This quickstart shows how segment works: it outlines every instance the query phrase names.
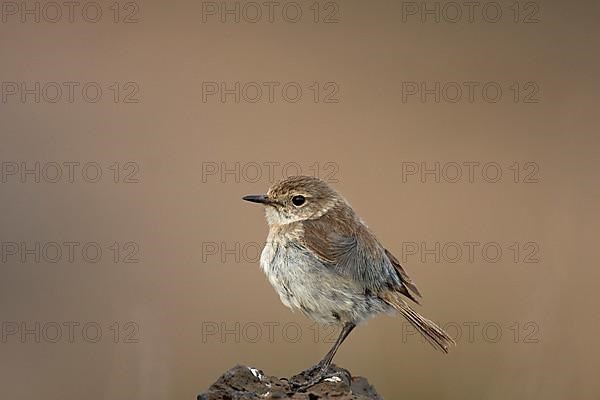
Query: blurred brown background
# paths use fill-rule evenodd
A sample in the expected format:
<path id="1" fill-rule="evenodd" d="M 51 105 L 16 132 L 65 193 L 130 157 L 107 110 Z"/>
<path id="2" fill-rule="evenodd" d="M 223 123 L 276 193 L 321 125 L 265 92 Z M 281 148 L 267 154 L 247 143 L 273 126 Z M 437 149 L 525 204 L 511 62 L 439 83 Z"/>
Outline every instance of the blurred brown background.
<path id="1" fill-rule="evenodd" d="M 599 338 L 597 238 L 598 170 L 598 49 L 600 8 L 597 2 L 500 2 L 466 6 L 461 3 L 376 1 L 247 3 L 225 2 L 102 2 L 69 8 L 61 3 L 3 2 L 0 29 L 2 100 L 0 104 L 0 209 L 0 321 L 0 397 L 15 399 L 192 399 L 236 362 L 256 366 L 273 375 L 288 376 L 313 364 L 326 352 L 335 333 L 285 309 L 259 269 L 256 251 L 268 232 L 260 208 L 240 201 L 242 195 L 263 192 L 285 173 L 319 174 L 342 192 L 380 238 L 400 259 L 425 295 L 421 311 L 457 336 L 458 346 L 448 357 L 435 352 L 410 331 L 400 318 L 378 317 L 356 330 L 338 353 L 336 363 L 368 378 L 386 398 L 503 399 L 590 399 L 598 397 Z M 420 176 L 423 168 L 436 169 L 440 172 Z"/>

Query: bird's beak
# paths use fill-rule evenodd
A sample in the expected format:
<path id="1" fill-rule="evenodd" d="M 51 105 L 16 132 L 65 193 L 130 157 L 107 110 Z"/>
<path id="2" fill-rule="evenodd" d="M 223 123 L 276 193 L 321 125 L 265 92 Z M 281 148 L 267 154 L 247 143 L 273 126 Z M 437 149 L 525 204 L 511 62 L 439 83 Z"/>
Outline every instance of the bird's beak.
<path id="1" fill-rule="evenodd" d="M 256 203 L 266 204 L 270 204 L 271 200 L 265 195 L 247 195 L 242 198 L 243 200 Z"/>

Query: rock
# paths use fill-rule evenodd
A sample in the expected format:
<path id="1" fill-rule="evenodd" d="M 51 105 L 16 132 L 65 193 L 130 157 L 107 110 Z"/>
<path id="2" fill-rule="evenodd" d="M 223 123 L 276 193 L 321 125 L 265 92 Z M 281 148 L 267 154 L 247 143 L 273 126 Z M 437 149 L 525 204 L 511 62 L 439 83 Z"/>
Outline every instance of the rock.
<path id="1" fill-rule="evenodd" d="M 334 398 L 338 400 L 383 400 L 364 377 L 352 377 L 349 371 L 334 365 L 329 366 L 327 378 L 319 383 L 302 391 L 298 390 L 291 385 L 287 378 L 279 378 L 265 375 L 261 370 L 251 367 L 237 365 L 222 375 L 205 393 L 198 395 L 197 400 L 244 400 L 267 399 L 292 399 L 313 400 Z M 291 378 L 289 380 L 303 382 L 309 379 L 316 370 L 310 369 Z"/>

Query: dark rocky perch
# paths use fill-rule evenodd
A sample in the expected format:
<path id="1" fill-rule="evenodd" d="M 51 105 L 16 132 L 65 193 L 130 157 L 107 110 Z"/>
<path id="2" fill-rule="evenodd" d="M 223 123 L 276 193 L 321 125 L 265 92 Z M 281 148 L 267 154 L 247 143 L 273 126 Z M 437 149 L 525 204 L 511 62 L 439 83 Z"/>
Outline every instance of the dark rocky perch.
<path id="1" fill-rule="evenodd" d="M 286 378 L 279 378 L 265 375 L 261 370 L 247 366 L 237 365 L 222 375 L 205 393 L 198 395 L 197 400 L 243 400 L 266 399 L 292 399 L 313 400 L 333 398 L 339 400 L 383 400 L 365 378 L 351 376 L 350 372 L 334 365 L 329 366 L 328 378 L 313 386 L 303 391 L 296 390 Z M 307 370 L 291 378 L 289 380 L 303 382 L 310 379 L 311 370 Z"/>

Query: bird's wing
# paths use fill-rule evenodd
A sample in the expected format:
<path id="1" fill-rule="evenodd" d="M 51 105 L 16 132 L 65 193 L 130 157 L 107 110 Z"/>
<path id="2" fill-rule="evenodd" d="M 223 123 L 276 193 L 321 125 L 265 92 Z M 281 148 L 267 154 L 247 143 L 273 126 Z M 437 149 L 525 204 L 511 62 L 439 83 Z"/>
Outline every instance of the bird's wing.
<path id="1" fill-rule="evenodd" d="M 408 289 L 419 297 L 422 297 L 420 291 L 416 285 L 408 275 L 400 263 L 397 259 L 389 250 L 385 249 L 385 253 L 387 257 L 394 267 L 398 274 L 402 282 Z M 414 301 L 418 303 L 411 295 L 406 295 Z"/>
<path id="2" fill-rule="evenodd" d="M 418 289 L 406 273 L 395 257 L 382 246 L 364 224 L 352 218 L 342 218 L 326 214 L 315 220 L 303 221 L 304 228 L 303 245 L 309 251 L 324 265 L 339 274 L 351 279 L 373 293 L 380 293 L 385 290 L 396 290 L 412 300 L 419 303 L 408 289 L 420 296 Z M 328 220 L 335 217 L 335 222 Z"/>

